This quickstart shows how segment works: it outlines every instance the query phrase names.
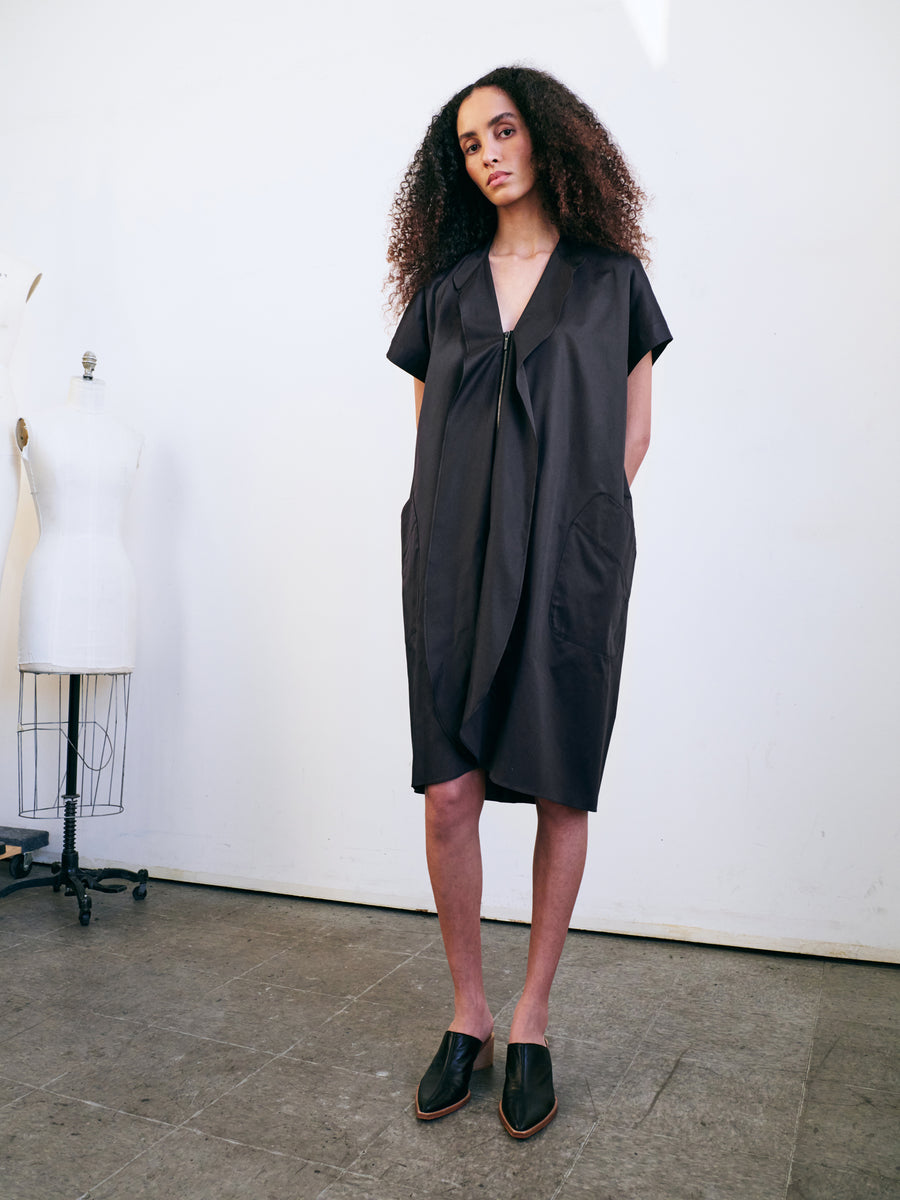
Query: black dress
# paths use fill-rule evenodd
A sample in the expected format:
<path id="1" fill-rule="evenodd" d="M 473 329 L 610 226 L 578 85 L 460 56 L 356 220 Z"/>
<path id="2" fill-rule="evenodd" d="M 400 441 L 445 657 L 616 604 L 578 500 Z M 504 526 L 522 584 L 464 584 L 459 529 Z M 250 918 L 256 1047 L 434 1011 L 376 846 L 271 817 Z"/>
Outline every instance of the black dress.
<path id="1" fill-rule="evenodd" d="M 412 786 L 418 791 L 478 766 L 485 770 L 487 799 L 532 802 L 539 797 L 594 811 L 616 710 L 635 547 L 631 500 L 624 470 L 627 375 L 648 351 L 655 360 L 672 338 L 640 263 L 634 257 L 560 240 L 512 334 L 503 334 L 486 247 L 470 254 L 415 295 L 400 321 L 387 358 L 426 383 L 419 424 L 411 495 L 402 512 L 403 599 L 413 750 Z"/>

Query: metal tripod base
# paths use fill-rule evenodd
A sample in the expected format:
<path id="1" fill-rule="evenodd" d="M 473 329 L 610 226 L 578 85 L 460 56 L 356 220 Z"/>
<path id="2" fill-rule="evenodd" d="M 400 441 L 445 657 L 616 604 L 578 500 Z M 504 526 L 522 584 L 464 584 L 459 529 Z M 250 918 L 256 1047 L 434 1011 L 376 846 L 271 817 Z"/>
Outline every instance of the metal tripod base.
<path id="1" fill-rule="evenodd" d="M 47 886 L 52 886 L 55 893 L 64 887 L 66 895 L 77 896 L 79 910 L 78 917 L 80 923 L 86 926 L 90 923 L 92 902 L 91 897 L 87 894 L 89 890 L 112 893 L 126 891 L 126 884 L 105 885 L 103 881 L 109 879 L 123 879 L 136 883 L 131 893 L 136 901 L 146 899 L 148 875 L 146 868 L 136 872 L 122 868 L 93 869 L 79 867 L 77 852 L 73 852 L 75 863 L 53 863 L 51 877 L 20 880 L 0 890 L 0 899 L 20 889 Z"/>
<path id="2" fill-rule="evenodd" d="M 52 886 L 55 893 L 65 886 L 65 894 L 77 896 L 79 911 L 78 921 L 85 926 L 90 923 L 92 902 L 87 892 L 91 890 L 110 893 L 126 891 L 126 884 L 107 885 L 103 881 L 110 879 L 124 879 L 137 884 L 132 893 L 135 900 L 144 900 L 147 893 L 148 870 L 142 869 L 136 872 L 123 868 L 81 868 L 75 846 L 77 794 L 66 794 L 63 842 L 63 849 L 60 863 L 53 864 L 51 878 L 19 880 L 0 891 L 0 899 L 20 889 L 32 887 Z"/>

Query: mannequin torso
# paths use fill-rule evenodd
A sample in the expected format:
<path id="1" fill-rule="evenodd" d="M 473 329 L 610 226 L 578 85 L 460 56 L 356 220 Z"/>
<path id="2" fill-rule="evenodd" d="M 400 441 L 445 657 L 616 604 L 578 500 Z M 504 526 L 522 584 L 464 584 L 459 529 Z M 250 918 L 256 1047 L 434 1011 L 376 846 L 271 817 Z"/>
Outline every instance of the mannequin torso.
<path id="1" fill-rule="evenodd" d="M 105 410 L 105 385 L 100 381 L 74 378 L 67 404 L 17 427 L 17 437 L 40 521 L 40 540 L 29 561 L 24 578 L 21 605 L 19 660 L 21 670 L 75 674 L 131 671 L 134 666 L 136 634 L 136 592 L 133 571 L 121 541 L 123 515 L 139 460 L 142 437 Z"/>

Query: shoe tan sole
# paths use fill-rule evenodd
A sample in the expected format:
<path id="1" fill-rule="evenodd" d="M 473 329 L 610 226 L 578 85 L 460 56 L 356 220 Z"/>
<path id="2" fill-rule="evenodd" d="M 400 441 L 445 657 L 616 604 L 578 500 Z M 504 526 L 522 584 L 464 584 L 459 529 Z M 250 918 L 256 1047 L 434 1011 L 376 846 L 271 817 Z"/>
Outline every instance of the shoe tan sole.
<path id="1" fill-rule="evenodd" d="M 417 1090 L 416 1103 L 416 1115 L 419 1120 L 434 1120 L 456 1111 L 465 1105 L 471 1098 L 471 1091 L 467 1093 L 465 1097 L 444 1109 L 433 1112 L 423 1112 L 419 1107 Z"/>
<path id="2" fill-rule="evenodd" d="M 558 1110 L 558 1101 L 555 1097 L 553 1107 L 546 1117 L 537 1124 L 527 1130 L 521 1131 L 514 1128 L 506 1118 L 502 1108 L 502 1101 L 499 1107 L 499 1112 L 500 1118 L 506 1130 L 513 1138 L 521 1140 L 529 1138 L 547 1126 L 554 1118 Z"/>

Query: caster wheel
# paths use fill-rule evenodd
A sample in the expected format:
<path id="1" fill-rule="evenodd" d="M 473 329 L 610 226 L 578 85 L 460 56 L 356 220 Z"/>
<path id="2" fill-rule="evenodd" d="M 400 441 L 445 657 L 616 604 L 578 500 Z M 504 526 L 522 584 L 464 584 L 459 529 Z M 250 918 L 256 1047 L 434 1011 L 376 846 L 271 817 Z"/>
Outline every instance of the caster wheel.
<path id="1" fill-rule="evenodd" d="M 147 894 L 147 888 L 145 883 L 141 883 L 134 888 L 132 893 L 135 901 L 140 901 L 145 899 Z"/>
<path id="2" fill-rule="evenodd" d="M 79 922 L 82 926 L 86 926 L 90 923 L 91 917 L 91 913 L 88 909 L 88 911 L 83 911 L 79 913 Z"/>
<path id="3" fill-rule="evenodd" d="M 14 879 L 24 879 L 30 874 L 33 863 L 31 853 L 26 852 L 10 859 L 8 868 L 10 876 Z"/>

